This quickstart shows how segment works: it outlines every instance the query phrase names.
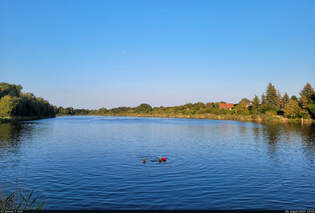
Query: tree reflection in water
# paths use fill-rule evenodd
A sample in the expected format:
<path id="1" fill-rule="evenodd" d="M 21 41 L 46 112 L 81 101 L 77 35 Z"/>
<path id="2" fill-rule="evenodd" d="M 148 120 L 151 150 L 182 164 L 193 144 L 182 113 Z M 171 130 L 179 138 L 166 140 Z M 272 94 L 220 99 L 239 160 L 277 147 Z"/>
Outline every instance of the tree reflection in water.
<path id="1" fill-rule="evenodd" d="M 14 123 L 4 123 L 0 124 L 0 158 L 3 151 L 5 151 L 14 153 L 18 152 L 19 147 L 21 144 L 22 137 L 27 134 L 31 134 L 32 128 L 33 130 L 32 125 L 25 123 L 21 123 L 18 122 Z"/>
<path id="2" fill-rule="evenodd" d="M 315 123 L 310 124 L 306 124 L 302 125 L 298 124 L 271 124 L 263 126 L 262 133 L 263 141 L 267 142 L 269 155 L 272 157 L 277 154 L 277 148 L 282 145 L 282 149 L 278 149 L 282 151 L 284 146 L 295 146 L 300 148 L 306 158 L 314 165 L 315 147 Z M 260 137 L 259 136 L 260 130 L 259 132 L 257 128 L 253 128 L 253 132 L 257 141 Z"/>

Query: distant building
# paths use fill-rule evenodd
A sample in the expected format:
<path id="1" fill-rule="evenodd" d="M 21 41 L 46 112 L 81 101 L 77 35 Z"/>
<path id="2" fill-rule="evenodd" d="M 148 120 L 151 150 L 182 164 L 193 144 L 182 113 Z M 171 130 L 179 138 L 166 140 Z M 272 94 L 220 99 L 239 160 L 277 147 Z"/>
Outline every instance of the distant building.
<path id="1" fill-rule="evenodd" d="M 231 110 L 234 106 L 234 104 L 232 103 L 219 103 L 219 108 L 222 109 L 226 109 Z"/>
<path id="2" fill-rule="evenodd" d="M 250 103 L 246 103 L 246 107 L 248 108 L 248 107 L 252 106 L 252 102 L 248 102 Z"/>

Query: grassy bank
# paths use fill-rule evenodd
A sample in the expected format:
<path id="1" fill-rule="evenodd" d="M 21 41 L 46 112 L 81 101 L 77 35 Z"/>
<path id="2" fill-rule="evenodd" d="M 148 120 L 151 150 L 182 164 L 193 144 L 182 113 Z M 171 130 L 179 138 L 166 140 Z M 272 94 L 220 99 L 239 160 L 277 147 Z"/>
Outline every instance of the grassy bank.
<path id="1" fill-rule="evenodd" d="M 87 115 L 108 116 L 116 116 L 139 117 L 149 117 L 172 118 L 177 118 L 196 119 L 200 119 L 223 120 L 230 120 L 247 122 L 262 123 L 295 123 L 299 124 L 310 123 L 315 122 L 315 120 L 311 119 L 302 119 L 298 118 L 292 119 L 286 118 L 282 116 L 276 115 L 269 115 L 263 114 L 255 115 L 257 114 L 251 115 L 246 115 L 224 114 L 218 114 L 220 115 L 212 114 L 195 114 L 191 115 L 177 114 L 156 114 L 146 113 L 148 114 L 142 113 L 121 113 L 117 114 L 89 114 Z M 66 115 L 59 114 L 56 116 L 64 116 Z"/>

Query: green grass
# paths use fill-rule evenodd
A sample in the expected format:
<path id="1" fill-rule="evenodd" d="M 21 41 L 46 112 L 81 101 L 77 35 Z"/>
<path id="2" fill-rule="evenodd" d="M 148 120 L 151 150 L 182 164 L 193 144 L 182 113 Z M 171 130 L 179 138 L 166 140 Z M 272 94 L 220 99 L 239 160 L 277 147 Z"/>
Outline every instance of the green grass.
<path id="1" fill-rule="evenodd" d="M 22 190 L 19 191 L 17 190 L 6 196 L 1 197 L 0 204 L 0 212 L 6 212 L 8 211 L 13 212 L 17 212 L 25 210 L 40 210 L 44 207 L 44 203 L 43 201 L 39 201 L 39 197 L 34 197 L 33 194 L 33 189 L 31 192 L 27 193 Z"/>
<path id="2" fill-rule="evenodd" d="M 174 118 L 187 118 L 200 119 L 223 120 L 231 120 L 247 122 L 263 123 L 267 124 L 280 123 L 301 123 L 301 119 L 297 118 L 293 119 L 278 115 L 275 115 L 271 113 L 263 114 L 242 115 L 238 114 L 213 114 L 209 113 L 199 114 L 195 114 L 189 115 L 172 113 L 158 114 L 150 113 L 146 114 L 142 113 L 120 113 L 118 114 L 96 114 L 99 116 L 124 116 L 147 117 L 151 117 Z M 303 122 L 306 123 L 310 123 L 315 122 L 315 120 L 309 119 L 304 119 Z M 93 114 L 88 114 L 91 115 Z"/>

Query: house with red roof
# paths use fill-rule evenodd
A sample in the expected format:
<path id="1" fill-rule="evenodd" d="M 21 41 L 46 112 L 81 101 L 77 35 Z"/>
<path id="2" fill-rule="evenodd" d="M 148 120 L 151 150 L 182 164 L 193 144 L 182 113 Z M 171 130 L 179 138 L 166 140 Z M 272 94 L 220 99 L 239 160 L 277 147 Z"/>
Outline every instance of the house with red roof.
<path id="1" fill-rule="evenodd" d="M 232 103 L 219 103 L 218 107 L 221 109 L 226 109 L 231 110 L 234 106 L 234 104 Z"/>

